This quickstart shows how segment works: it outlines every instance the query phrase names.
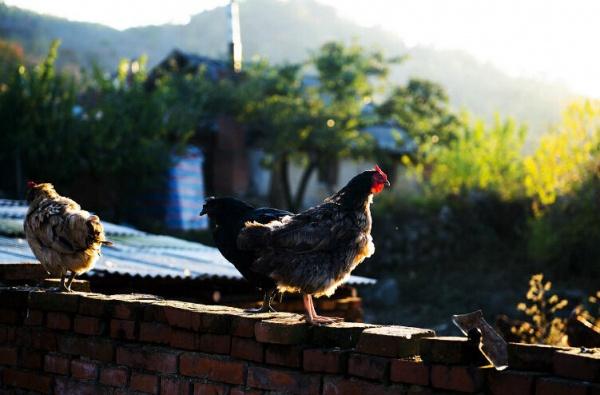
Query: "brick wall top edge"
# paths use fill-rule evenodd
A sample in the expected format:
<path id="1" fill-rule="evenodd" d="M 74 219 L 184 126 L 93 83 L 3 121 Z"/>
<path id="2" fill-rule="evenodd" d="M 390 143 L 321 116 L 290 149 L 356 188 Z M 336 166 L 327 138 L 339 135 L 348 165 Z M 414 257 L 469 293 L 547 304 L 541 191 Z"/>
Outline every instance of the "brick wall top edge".
<path id="1" fill-rule="evenodd" d="M 260 343 L 289 344 L 301 344 L 314 347 L 338 347 L 342 349 L 355 349 L 360 353 L 389 358 L 404 358 L 419 354 L 420 338 L 435 336 L 435 332 L 428 329 L 353 323 L 343 323 L 319 327 L 309 327 L 303 320 L 301 315 L 289 313 L 270 313 L 262 315 L 249 314 L 238 308 L 220 305 L 208 305 L 164 299 L 153 295 L 135 294 L 125 294 L 109 295 L 86 292 L 58 293 L 41 288 L 24 286 L 16 287 L 0 286 L 0 300 L 3 307 L 24 313 L 28 310 L 47 312 L 62 312 L 72 316 L 95 316 L 105 320 L 115 320 L 161 322 L 171 327 L 194 332 L 211 333 L 254 338 Z M 512 344 L 508 345 L 512 369 L 521 370 L 553 371 L 553 352 L 578 349 L 574 348 L 557 348 L 540 345 Z M 535 363 L 541 358 L 545 364 Z M 589 354 L 580 357 L 589 359 Z M 575 358 L 580 356 L 576 353 L 572 353 Z M 441 338 L 456 341 L 455 338 Z"/>

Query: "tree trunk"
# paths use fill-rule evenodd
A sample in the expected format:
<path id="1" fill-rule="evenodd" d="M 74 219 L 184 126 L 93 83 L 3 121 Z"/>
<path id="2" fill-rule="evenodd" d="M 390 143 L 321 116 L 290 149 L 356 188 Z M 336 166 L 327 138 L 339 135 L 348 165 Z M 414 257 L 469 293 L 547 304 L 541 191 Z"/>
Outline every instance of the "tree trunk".
<path id="1" fill-rule="evenodd" d="M 308 166 L 304 170 L 294 199 L 293 210 L 295 212 L 301 208 L 304 197 L 308 183 L 312 174 L 317 167 L 317 161 L 311 161 Z"/>
<path id="2" fill-rule="evenodd" d="M 269 201 L 271 206 L 281 208 L 289 208 L 290 206 L 291 198 L 285 196 L 289 194 L 289 187 L 286 192 L 285 182 L 283 172 L 287 172 L 287 166 L 281 163 L 282 159 L 278 158 L 272 167 L 269 194 Z"/>
<path id="3" fill-rule="evenodd" d="M 283 193 L 286 205 L 289 210 L 294 212 L 295 208 L 293 205 L 292 195 L 290 182 L 289 177 L 289 160 L 286 154 L 279 160 L 279 174 L 281 182 L 283 189 Z"/>
<path id="4" fill-rule="evenodd" d="M 18 147 L 15 152 L 15 173 L 16 185 L 17 199 L 23 199 L 25 194 L 23 187 L 23 179 L 22 164 L 20 150 Z"/>

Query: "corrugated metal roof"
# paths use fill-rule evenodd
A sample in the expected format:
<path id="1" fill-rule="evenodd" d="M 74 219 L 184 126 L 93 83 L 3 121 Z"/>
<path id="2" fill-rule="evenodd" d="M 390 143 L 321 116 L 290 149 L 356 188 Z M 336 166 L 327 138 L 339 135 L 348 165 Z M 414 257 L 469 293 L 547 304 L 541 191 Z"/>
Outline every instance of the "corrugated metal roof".
<path id="1" fill-rule="evenodd" d="M 196 279 L 212 278 L 241 279 L 241 274 L 220 253 L 218 249 L 198 243 L 175 238 L 170 236 L 149 234 L 130 227 L 103 222 L 107 237 L 114 242 L 114 247 L 104 247 L 102 255 L 93 271 L 89 275 L 102 275 L 106 273 L 124 274 L 134 276 L 189 278 Z M 23 221 L 27 208 L 21 201 L 0 200 L 0 233 L 7 236 L 0 236 L 0 264 L 33 261 L 37 261 L 23 236 Z M 373 284 L 376 280 L 352 275 L 348 281 L 349 284 Z"/>

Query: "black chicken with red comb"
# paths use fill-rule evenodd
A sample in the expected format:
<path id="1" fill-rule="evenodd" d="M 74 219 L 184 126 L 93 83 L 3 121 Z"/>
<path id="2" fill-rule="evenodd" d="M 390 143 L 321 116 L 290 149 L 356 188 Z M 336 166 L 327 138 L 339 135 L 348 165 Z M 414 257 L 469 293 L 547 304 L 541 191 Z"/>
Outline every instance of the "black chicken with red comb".
<path id="1" fill-rule="evenodd" d="M 251 252 L 257 256 L 252 265 L 252 270 L 273 279 L 280 292 L 302 292 L 307 321 L 311 324 L 331 323 L 340 320 L 339 318 L 323 317 L 316 314 L 311 296 L 332 295 L 338 286 L 343 283 L 357 265 L 373 254 L 375 249 L 370 235 L 372 222 L 370 210 L 373 195 L 380 193 L 389 184 L 386 174 L 376 165 L 373 170 L 365 171 L 351 179 L 345 187 L 335 194 L 327 198 L 322 204 L 295 215 L 291 215 L 266 223 L 260 223 L 256 221 L 247 222 L 238 237 L 238 248 Z"/>

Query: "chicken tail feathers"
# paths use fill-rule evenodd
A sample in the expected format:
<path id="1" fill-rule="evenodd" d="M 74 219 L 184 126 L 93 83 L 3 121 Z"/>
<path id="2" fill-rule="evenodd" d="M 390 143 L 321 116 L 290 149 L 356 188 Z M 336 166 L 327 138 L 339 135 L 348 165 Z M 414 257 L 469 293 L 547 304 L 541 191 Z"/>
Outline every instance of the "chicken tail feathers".
<path id="1" fill-rule="evenodd" d="M 95 215 L 90 215 L 87 220 L 86 223 L 88 231 L 88 240 L 94 243 L 100 243 L 104 245 L 112 245 L 112 242 L 106 240 L 103 227 L 100 222 L 99 217 Z"/>
<path id="2" fill-rule="evenodd" d="M 248 221 L 238 236 L 237 241 L 237 245 L 240 250 L 254 250 L 264 248 L 269 245 L 270 234 L 272 229 L 268 226 L 255 221 Z"/>

